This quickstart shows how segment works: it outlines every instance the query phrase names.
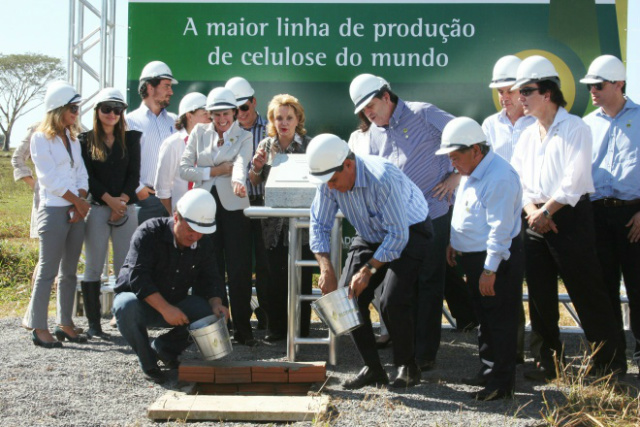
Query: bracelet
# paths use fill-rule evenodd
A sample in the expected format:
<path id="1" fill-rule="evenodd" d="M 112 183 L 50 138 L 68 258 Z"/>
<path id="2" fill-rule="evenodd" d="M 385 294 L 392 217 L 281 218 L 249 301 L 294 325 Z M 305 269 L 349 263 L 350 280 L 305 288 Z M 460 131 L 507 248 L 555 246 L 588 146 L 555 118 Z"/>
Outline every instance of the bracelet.
<path id="1" fill-rule="evenodd" d="M 256 171 L 253 166 L 250 169 L 250 171 L 253 175 L 258 176 L 260 176 L 261 175 L 263 170 L 261 169 L 260 171 Z"/>

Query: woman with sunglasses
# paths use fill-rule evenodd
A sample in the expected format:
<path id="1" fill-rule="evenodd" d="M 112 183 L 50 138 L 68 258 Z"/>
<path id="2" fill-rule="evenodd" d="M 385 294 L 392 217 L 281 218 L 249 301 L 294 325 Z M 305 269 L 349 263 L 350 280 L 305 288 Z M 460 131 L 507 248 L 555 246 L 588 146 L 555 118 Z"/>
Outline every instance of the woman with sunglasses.
<path id="1" fill-rule="evenodd" d="M 137 226 L 137 219 L 135 213 L 136 190 L 140 175 L 140 141 L 141 133 L 137 131 L 128 131 L 124 115 L 127 105 L 121 92 L 114 88 L 105 88 L 98 93 L 94 108 L 93 129 L 78 136 L 82 147 L 82 154 L 89 178 L 89 201 L 93 206 L 86 220 L 85 241 L 85 251 L 86 265 L 84 279 L 81 284 L 85 314 L 88 320 L 89 328 L 86 334 L 91 338 L 95 336 L 108 340 L 110 335 L 102 331 L 100 298 L 101 292 L 101 276 L 107 253 L 110 237 L 113 248 L 113 267 L 116 278 L 128 251 L 131 238 Z"/>
<path id="2" fill-rule="evenodd" d="M 87 337 L 74 329 L 72 319 L 73 304 L 77 280 L 76 271 L 84 236 L 84 218 L 89 213 L 90 205 L 85 199 L 88 187 L 88 177 L 82 158 L 80 145 L 76 138 L 79 128 L 78 119 L 81 97 L 72 86 L 65 82 L 58 81 L 49 85 L 44 100 L 46 113 L 30 143 L 31 156 L 35 166 L 39 184 L 40 202 L 38 212 L 39 262 L 33 292 L 23 323 L 27 328 L 32 328 L 31 337 L 34 344 L 44 348 L 62 347 L 61 341 L 66 340 L 77 343 L 86 342 Z M 48 308 L 52 284 L 58 274 L 57 310 L 55 334 L 58 340 L 54 339 L 47 326 Z"/>
<path id="3" fill-rule="evenodd" d="M 251 226 L 249 218 L 245 216 L 243 210 L 250 206 L 245 186 L 253 145 L 251 133 L 242 129 L 236 120 L 237 110 L 237 103 L 233 92 L 223 87 L 219 87 L 212 90 L 207 97 L 206 109 L 211 112 L 213 123 L 207 124 L 197 124 L 190 133 L 180 164 L 180 175 L 182 179 L 194 182 L 194 188 L 203 188 L 212 193 L 216 202 L 216 216 L 217 230 L 212 236 L 214 240 L 219 271 L 223 277 L 226 270 L 228 280 L 229 296 L 231 305 L 235 340 L 242 345 L 253 346 L 257 344 L 253 337 L 250 319 L 252 314 L 251 303 L 252 288 L 251 277 Z"/>
<path id="4" fill-rule="evenodd" d="M 269 103 L 267 116 L 269 122 L 267 126 L 268 137 L 261 141 L 256 150 L 249 175 L 251 183 L 256 186 L 266 181 L 276 155 L 281 154 L 304 153 L 311 139 L 306 134 L 304 109 L 296 97 L 286 94 L 275 95 Z M 268 330 L 265 340 L 271 342 L 286 339 L 287 327 L 288 266 L 288 218 L 269 218 L 262 220 L 263 237 L 268 256 L 271 275 L 271 280 L 268 292 L 269 309 L 268 316 Z M 305 336 L 309 334 L 310 308 L 309 302 L 302 303 L 300 335 Z M 312 285 L 312 270 L 305 267 L 302 271 L 302 280 L 301 289 L 303 294 L 310 294 Z M 314 259 L 308 244 L 308 232 L 303 234 L 303 259 Z"/>

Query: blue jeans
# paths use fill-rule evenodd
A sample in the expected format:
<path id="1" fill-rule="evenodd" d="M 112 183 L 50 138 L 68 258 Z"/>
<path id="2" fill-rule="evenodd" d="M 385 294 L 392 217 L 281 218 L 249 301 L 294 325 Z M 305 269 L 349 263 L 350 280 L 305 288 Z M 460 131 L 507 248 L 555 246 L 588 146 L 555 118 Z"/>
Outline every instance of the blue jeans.
<path id="1" fill-rule="evenodd" d="M 144 301 L 138 299 L 133 292 L 123 292 L 115 296 L 112 311 L 116 318 L 118 329 L 137 355 L 142 369 L 146 372 L 157 367 L 157 357 L 156 350 L 169 358 L 177 358 L 190 344 L 187 326 L 178 326 L 174 327 L 166 322 L 161 314 Z M 201 297 L 190 295 L 183 300 L 173 305 L 180 309 L 188 318 L 190 322 L 194 322 L 202 318 L 213 314 L 210 304 Z M 155 339 L 151 348 L 147 331 L 147 327 L 173 328 Z"/>
<path id="2" fill-rule="evenodd" d="M 169 214 L 164 206 L 160 200 L 155 195 L 151 195 L 144 200 L 138 200 L 136 203 L 136 209 L 138 220 L 138 225 L 140 225 L 147 220 L 152 218 L 169 216 Z"/>

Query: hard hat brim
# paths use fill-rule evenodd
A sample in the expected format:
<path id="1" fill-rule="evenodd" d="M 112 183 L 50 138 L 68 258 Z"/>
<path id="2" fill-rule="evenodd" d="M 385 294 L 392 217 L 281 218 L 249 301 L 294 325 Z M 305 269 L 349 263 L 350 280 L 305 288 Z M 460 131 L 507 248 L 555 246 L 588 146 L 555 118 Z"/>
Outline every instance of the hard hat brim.
<path id="1" fill-rule="evenodd" d="M 515 79 L 513 80 L 507 81 L 493 82 L 489 84 L 489 88 L 495 89 L 498 88 L 502 88 L 512 86 L 515 84 Z"/>
<path id="2" fill-rule="evenodd" d="M 195 231 L 202 234 L 211 234 L 215 232 L 216 230 L 216 226 L 215 224 L 211 226 L 207 227 L 193 224 L 194 223 L 189 223 L 189 226 Z"/>
<path id="3" fill-rule="evenodd" d="M 321 186 L 323 184 L 327 183 L 332 177 L 335 173 L 336 172 L 332 172 L 322 175 L 313 175 L 309 172 L 308 177 L 309 182 L 317 186 Z"/>
<path id="4" fill-rule="evenodd" d="M 580 83 L 585 84 L 595 84 L 604 82 L 604 79 L 595 77 L 586 77 L 582 79 L 580 79 Z"/>
<path id="5" fill-rule="evenodd" d="M 458 150 L 465 147 L 458 145 L 452 145 L 454 146 L 450 146 L 442 147 L 435 152 L 435 155 L 444 155 Z"/>
<path id="6" fill-rule="evenodd" d="M 362 100 L 361 101 L 359 105 L 355 107 L 354 114 L 357 114 L 365 108 L 378 93 L 380 91 L 376 91 L 376 92 L 367 97 Z"/>

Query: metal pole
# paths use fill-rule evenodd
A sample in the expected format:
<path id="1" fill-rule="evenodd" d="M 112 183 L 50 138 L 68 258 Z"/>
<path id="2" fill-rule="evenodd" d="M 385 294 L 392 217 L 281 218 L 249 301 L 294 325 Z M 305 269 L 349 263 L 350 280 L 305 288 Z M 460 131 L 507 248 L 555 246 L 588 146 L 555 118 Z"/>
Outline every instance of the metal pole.
<path id="1" fill-rule="evenodd" d="M 115 82 L 115 52 L 116 30 L 116 0 L 111 0 L 110 15 L 109 23 L 110 21 L 111 30 L 109 36 L 109 56 L 111 60 L 107 62 L 109 62 L 109 72 L 107 82 L 109 86 L 114 86 Z"/>
<path id="2" fill-rule="evenodd" d="M 340 277 L 342 268 L 342 219 L 336 216 L 332 230 L 331 243 L 331 261 L 338 281 Z M 329 330 L 329 363 L 335 366 L 337 363 L 337 343 L 336 336 Z"/>
<path id="3" fill-rule="evenodd" d="M 299 290 L 297 269 L 296 262 L 299 243 L 299 230 L 297 227 L 297 218 L 289 218 L 289 246 L 288 269 L 288 325 L 287 348 L 287 356 L 289 361 L 294 362 L 296 358 L 296 339 L 299 334 L 297 330 L 298 324 Z"/>
<path id="4" fill-rule="evenodd" d="M 69 20 L 68 43 L 68 50 L 67 73 L 67 79 L 73 86 L 75 79 L 74 80 L 73 70 L 74 40 L 75 32 L 75 0 L 69 0 Z"/>
<path id="5" fill-rule="evenodd" d="M 102 12 L 100 16 L 100 65 L 99 88 L 101 89 L 105 87 L 105 81 L 107 69 L 107 60 L 106 62 L 107 46 L 108 22 L 107 6 L 108 0 L 102 0 Z"/>

